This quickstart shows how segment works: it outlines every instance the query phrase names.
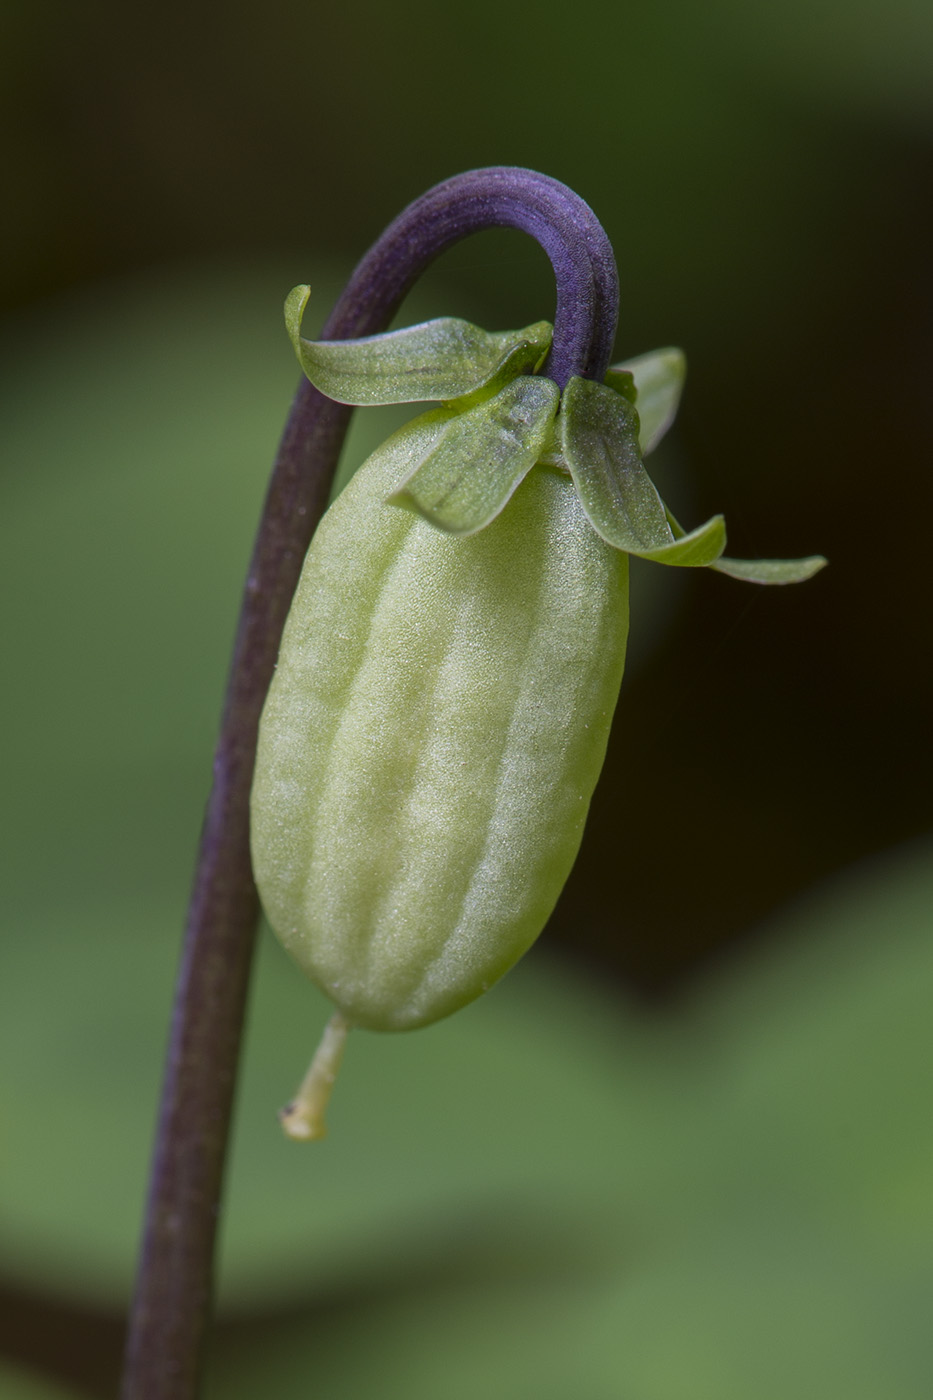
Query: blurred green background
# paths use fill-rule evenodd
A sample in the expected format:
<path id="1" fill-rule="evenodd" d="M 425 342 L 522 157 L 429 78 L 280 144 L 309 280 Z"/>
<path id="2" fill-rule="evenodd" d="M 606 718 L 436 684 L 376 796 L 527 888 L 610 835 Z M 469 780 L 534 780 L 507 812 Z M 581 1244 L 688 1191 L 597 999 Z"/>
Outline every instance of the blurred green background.
<path id="1" fill-rule="evenodd" d="M 171 987 L 238 598 L 265 481 L 297 375 L 279 309 L 294 282 L 315 287 L 308 325 L 321 322 L 354 262 L 404 204 L 457 169 L 523 163 L 567 181 L 594 207 L 617 248 L 622 288 L 619 358 L 672 342 L 688 352 L 688 384 L 678 424 L 655 459 L 658 483 L 685 524 L 724 509 L 735 555 L 828 554 L 832 567 L 800 589 L 756 590 L 709 573 L 641 568 L 634 574 L 632 659 L 582 854 L 540 948 L 485 1001 L 426 1033 L 351 1045 L 325 1145 L 306 1151 L 280 1141 L 273 1114 L 305 1066 L 326 1009 L 267 939 L 259 963 L 225 1230 L 222 1312 L 208 1383 L 209 1400 L 264 1394 L 337 1400 L 488 1396 L 495 1400 L 773 1400 L 926 1397 L 931 1369 L 930 925 L 932 921 L 929 569 L 923 542 L 933 499 L 930 397 L 933 350 L 933 8 L 916 0 L 712 0 L 655 7 L 357 5 L 343 13 L 298 3 L 31 6 L 12 0 L 2 14 L 0 125 L 8 213 L 0 230 L 4 867 L 0 969 L 0 1398 L 112 1394 L 138 1227 Z M 402 319 L 455 313 L 499 329 L 552 314 L 548 261 L 521 235 L 499 231 L 464 242 L 425 276 Z M 358 463 L 395 418 L 358 413 L 348 457 Z"/>

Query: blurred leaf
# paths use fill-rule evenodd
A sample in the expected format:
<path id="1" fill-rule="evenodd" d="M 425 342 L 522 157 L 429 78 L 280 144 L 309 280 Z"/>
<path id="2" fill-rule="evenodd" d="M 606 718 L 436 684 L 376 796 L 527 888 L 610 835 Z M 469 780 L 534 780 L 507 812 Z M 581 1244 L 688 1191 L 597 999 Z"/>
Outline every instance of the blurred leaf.
<path id="1" fill-rule="evenodd" d="M 246 566 L 275 448 L 296 379 L 286 340 L 275 325 L 275 274 L 218 273 L 97 293 L 99 306 L 59 312 L 58 340 L 10 351 L 0 443 L 5 469 L 0 539 L 5 634 L 20 681 L 2 697 L 8 734 L 35 735 L 45 761 L 83 762 L 87 749 L 107 748 L 115 761 L 210 751 Z M 385 436 L 384 419 L 375 412 L 360 418 L 355 456 L 367 455 Z M 9 748 L 15 765 L 34 763 L 35 747 L 19 740 Z M 215 347 L 220 334 L 232 353 L 219 365 Z M 58 348 L 63 340 L 71 347 L 64 362 Z"/>
<path id="2" fill-rule="evenodd" d="M 185 900 L 241 590 L 274 451 L 297 375 L 276 314 L 281 272 L 223 268 L 106 286 L 56 312 L 56 337 L 48 337 L 46 310 L 1 346 L 6 392 L 0 428 L 3 504 L 0 514 L 0 609 L 9 679 L 0 699 L 3 799 L 0 805 L 0 837 L 9 856 L 3 887 L 5 917 L 67 892 L 72 903 L 173 889 Z M 399 410 L 374 409 L 353 423 L 346 473 L 400 423 Z M 219 334 L 230 352 L 221 365 L 215 350 Z"/>
<path id="3" fill-rule="evenodd" d="M 919 1108 L 933 1087 L 933 1023 L 928 1013 L 933 985 L 933 941 L 929 936 L 933 898 L 933 850 L 927 840 L 833 881 L 768 925 L 769 942 L 749 966 L 714 984 L 699 1015 L 722 1087 L 722 1116 L 749 1134 L 724 1192 L 775 1192 L 789 1205 L 809 1199 L 825 1237 L 846 1248 L 859 1238 L 891 1263 L 927 1268 L 933 1265 L 933 1195 L 926 1188 L 933 1165 L 933 1119 Z M 737 1145 L 733 1132 L 725 1158 L 726 1170 Z"/>
<path id="4" fill-rule="evenodd" d="M 355 1033 L 330 1115 L 330 1138 L 310 1152 L 284 1140 L 275 1117 L 302 1074 L 331 1007 L 268 938 L 263 940 L 241 1089 L 224 1237 L 225 1296 L 242 1301 L 284 1297 L 307 1287 L 335 1286 L 439 1255 L 464 1214 L 525 1212 L 537 1233 L 549 1228 L 555 1198 L 566 1202 L 557 1237 L 573 1222 L 576 1251 L 602 1253 L 601 1200 L 635 1174 L 652 1135 L 643 1125 L 632 1145 L 633 1123 L 646 1115 L 652 1075 L 637 1041 L 631 1045 L 613 1004 L 537 960 L 472 1008 L 416 1036 Z M 182 910 L 147 900 L 74 910 L 67 905 L 18 922 L 4 941 L 0 974 L 0 1119 L 15 1126 L 0 1157 L 0 1256 L 7 1275 L 107 1300 L 128 1288 L 140 1219 Z M 555 1133 L 554 1103 L 561 1104 L 559 1132 Z"/>
<path id="5" fill-rule="evenodd" d="M 592 998 L 590 985 L 541 957 L 524 961 L 499 987 L 466 1010 L 418 1034 L 381 1035 L 359 1031 L 351 1037 L 329 1118 L 329 1137 L 309 1153 L 280 1138 L 273 1116 L 301 1077 L 331 1007 L 303 979 L 270 940 L 258 982 L 244 1078 L 229 1203 L 230 1235 L 224 1250 L 229 1281 L 241 1299 L 287 1295 L 315 1279 L 337 1285 L 352 1277 L 384 1276 L 421 1262 L 446 1270 L 457 1267 L 459 1252 L 499 1254 L 504 1226 L 539 1247 L 587 1261 L 606 1258 L 606 1206 L 624 1183 L 641 1182 L 637 1197 L 644 1203 L 656 1195 L 648 1168 L 659 1139 L 653 1093 L 666 1071 L 648 1036 L 614 998 Z"/>
<path id="6" fill-rule="evenodd" d="M 20 1368 L 0 1359 L 0 1400 L 70 1400 L 75 1400 L 75 1393 L 39 1375 L 33 1371 Z"/>

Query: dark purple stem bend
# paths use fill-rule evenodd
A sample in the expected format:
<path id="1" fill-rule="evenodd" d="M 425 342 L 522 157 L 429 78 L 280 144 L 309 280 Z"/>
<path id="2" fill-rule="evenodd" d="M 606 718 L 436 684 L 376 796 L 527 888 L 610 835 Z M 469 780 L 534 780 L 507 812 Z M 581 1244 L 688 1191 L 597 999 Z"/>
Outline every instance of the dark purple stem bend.
<path id="1" fill-rule="evenodd" d="M 332 402 L 302 380 L 283 433 L 246 582 L 190 907 L 171 1028 L 139 1270 L 131 1316 L 122 1395 L 125 1400 L 194 1400 L 198 1390 L 203 1342 L 211 1308 L 214 1245 L 237 1065 L 259 906 L 249 855 L 249 798 L 259 717 L 274 668 L 281 632 L 311 536 L 324 510 L 351 410 Z M 404 211 L 360 262 L 322 332 L 326 339 L 346 339 L 383 331 L 421 272 L 444 250 L 471 232 L 495 226 L 516 227 L 536 238 L 550 257 L 558 283 L 554 341 L 544 372 L 563 388 L 571 375 L 603 379 L 611 354 L 618 309 L 617 275 L 611 245 L 588 205 L 561 183 L 526 169 L 498 167 L 461 174 L 433 188 Z"/>

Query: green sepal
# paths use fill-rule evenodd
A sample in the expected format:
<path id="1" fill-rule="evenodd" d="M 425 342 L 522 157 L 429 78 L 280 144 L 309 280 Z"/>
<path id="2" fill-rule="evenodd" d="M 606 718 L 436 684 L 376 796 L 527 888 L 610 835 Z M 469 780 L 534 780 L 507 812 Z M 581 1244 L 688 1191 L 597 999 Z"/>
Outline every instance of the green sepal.
<path id="1" fill-rule="evenodd" d="M 630 551 L 646 559 L 663 564 L 682 567 L 716 567 L 726 544 L 726 531 L 724 517 L 718 513 L 689 533 L 683 532 L 675 538 L 675 542 L 663 548 L 652 550 Z"/>
<path id="2" fill-rule="evenodd" d="M 293 289 L 284 303 L 286 327 L 305 375 L 321 392 L 337 402 L 362 406 L 456 399 L 479 391 L 504 370 L 513 376 L 533 371 L 543 360 L 550 346 L 552 327 L 541 321 L 521 330 L 489 333 L 459 318 L 441 318 L 383 334 L 342 341 L 308 341 L 300 335 L 300 324 L 311 290 L 302 285 Z"/>
<path id="3" fill-rule="evenodd" d="M 522 340 L 506 352 L 492 376 L 477 389 L 467 394 L 443 401 L 449 407 L 458 412 L 465 412 L 498 394 L 501 389 L 519 377 L 531 375 L 540 367 L 546 357 L 546 351 L 535 358 L 538 345 Z"/>
<path id="4" fill-rule="evenodd" d="M 619 365 L 609 369 L 605 377 L 604 383 L 625 398 L 634 406 L 637 400 L 638 390 L 633 373 Z"/>
<path id="5" fill-rule="evenodd" d="M 710 567 L 735 579 L 766 585 L 782 585 L 805 581 L 821 570 L 828 562 L 824 556 L 809 556 L 797 559 L 781 560 L 743 560 L 721 557 L 710 563 Z M 667 517 L 673 533 L 679 542 L 692 538 L 697 532 L 687 534 L 668 508 Z"/>
<path id="6" fill-rule="evenodd" d="M 564 392 L 559 420 L 561 451 L 585 511 L 596 531 L 611 545 L 628 553 L 643 554 L 669 549 L 675 541 L 660 498 L 643 465 L 639 449 L 639 416 L 626 398 L 605 385 L 575 377 L 570 379 Z"/>
<path id="7" fill-rule="evenodd" d="M 606 385 L 636 404 L 640 422 L 639 439 L 642 455 L 647 455 L 657 445 L 672 423 L 678 408 L 686 372 L 686 360 L 682 351 L 674 347 L 668 347 L 627 360 L 610 367 L 605 379 Z"/>
<path id="8" fill-rule="evenodd" d="M 423 451 L 412 473 L 388 501 L 416 511 L 435 526 L 456 536 L 472 535 L 490 523 L 500 512 L 542 452 L 559 405 L 560 395 L 557 385 L 542 377 L 520 376 L 503 387 L 496 395 L 460 413 L 441 410 L 434 419 L 440 430 L 423 439 Z"/>
<path id="9" fill-rule="evenodd" d="M 781 560 L 745 560 L 722 558 L 713 565 L 718 571 L 737 579 L 765 585 L 782 585 L 806 581 L 827 565 L 828 561 L 824 556 L 809 556 L 797 559 Z"/>

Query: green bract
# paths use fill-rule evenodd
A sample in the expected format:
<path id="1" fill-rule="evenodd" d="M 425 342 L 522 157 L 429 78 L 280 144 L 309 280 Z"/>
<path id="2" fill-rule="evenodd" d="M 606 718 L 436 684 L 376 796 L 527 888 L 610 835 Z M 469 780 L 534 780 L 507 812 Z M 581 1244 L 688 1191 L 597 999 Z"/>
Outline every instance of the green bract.
<path id="1" fill-rule="evenodd" d="M 290 293 L 285 306 L 286 326 L 302 368 L 313 384 L 329 397 L 341 403 L 364 406 L 452 399 L 480 391 L 503 370 L 511 369 L 511 376 L 535 369 L 542 362 L 550 346 L 551 328 L 547 322 L 539 322 L 522 331 L 491 334 L 458 318 L 443 318 L 386 334 L 362 338 L 354 341 L 310 342 L 300 336 L 301 320 L 311 289 L 300 285 Z"/>
<path id="2" fill-rule="evenodd" d="M 544 378 L 522 375 L 482 402 L 459 413 L 441 412 L 427 416 L 433 429 L 429 447 L 417 450 L 414 469 L 390 498 L 391 503 L 411 507 L 431 523 L 452 534 L 473 534 L 491 522 L 542 454 L 561 399 L 556 384 Z M 414 441 L 410 428 L 402 437 L 406 445 Z"/>
<path id="3" fill-rule="evenodd" d="M 645 456 L 656 446 L 672 423 L 676 414 L 686 372 L 685 356 L 681 350 L 672 347 L 646 354 L 610 367 L 605 383 L 627 397 L 638 407 L 640 450 Z"/>
<path id="4" fill-rule="evenodd" d="M 628 613 L 628 553 L 676 566 L 711 566 L 760 582 L 790 582 L 816 571 L 824 560 L 736 562 L 722 558 L 726 531 L 720 515 L 688 534 L 662 502 L 641 461 L 673 420 L 685 372 L 682 353 L 668 349 L 613 367 L 604 385 L 575 377 L 564 390 L 536 372 L 551 340 L 547 324 L 493 335 L 450 318 L 359 341 L 311 343 L 299 337 L 307 289 L 298 288 L 285 307 L 290 332 L 305 372 L 322 391 L 348 404 L 440 400 L 388 440 L 366 463 L 328 511 L 311 544 L 283 636 L 278 665 L 262 716 L 252 800 L 254 869 L 266 914 L 286 949 L 339 1008 L 286 1122 L 292 1136 L 321 1136 L 322 1112 L 349 1025 L 404 1031 L 447 1015 L 487 990 L 537 938 L 572 866 L 603 757 L 623 669 Z"/>

